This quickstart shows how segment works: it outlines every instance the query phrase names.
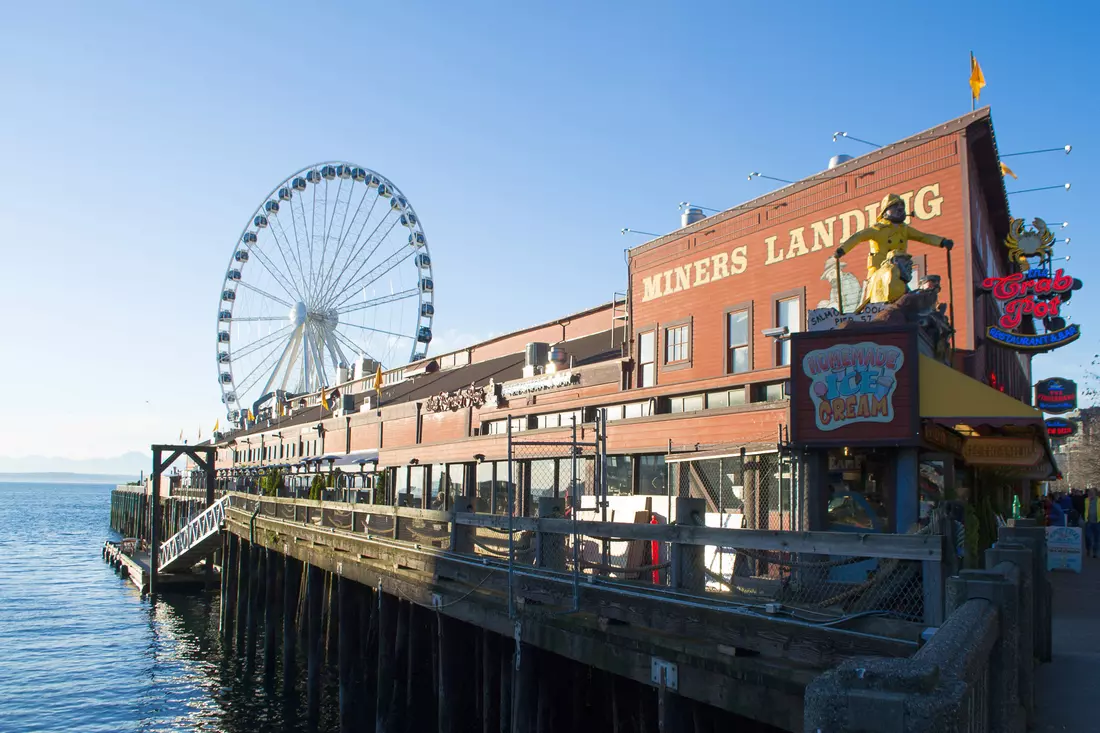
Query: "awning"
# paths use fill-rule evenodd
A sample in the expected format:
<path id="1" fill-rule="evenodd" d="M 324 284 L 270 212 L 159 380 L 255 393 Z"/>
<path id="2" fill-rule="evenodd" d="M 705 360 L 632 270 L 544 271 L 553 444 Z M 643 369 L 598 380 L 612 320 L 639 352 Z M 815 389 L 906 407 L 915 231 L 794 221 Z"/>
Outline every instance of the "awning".
<path id="1" fill-rule="evenodd" d="M 1044 479 L 1056 473 L 1056 464 L 1047 437 L 1043 412 L 922 354 L 919 358 L 919 402 L 921 418 L 958 430 L 965 427 L 975 431 L 982 426 L 997 429 L 996 434 L 1003 436 L 1028 436 L 1041 446 L 1041 456 L 1030 471 L 1025 471 L 1024 476 L 1037 479 Z M 1009 450 L 1014 455 L 1027 452 L 1022 446 L 997 444 L 986 446 L 974 442 L 970 460 L 976 463 L 990 463 L 980 457 L 983 448 L 988 454 Z"/>
<path id="2" fill-rule="evenodd" d="M 350 453 L 337 457 L 333 464 L 334 467 L 359 466 L 361 461 L 373 463 L 377 463 L 378 457 L 378 450 L 363 450 Z"/>
<path id="3" fill-rule="evenodd" d="M 1026 426 L 1043 427 L 1043 417 L 1040 411 L 935 360 L 921 354 L 919 361 L 920 417 L 951 427 L 962 424 L 973 426 L 986 425 L 993 427 L 1012 426 Z"/>

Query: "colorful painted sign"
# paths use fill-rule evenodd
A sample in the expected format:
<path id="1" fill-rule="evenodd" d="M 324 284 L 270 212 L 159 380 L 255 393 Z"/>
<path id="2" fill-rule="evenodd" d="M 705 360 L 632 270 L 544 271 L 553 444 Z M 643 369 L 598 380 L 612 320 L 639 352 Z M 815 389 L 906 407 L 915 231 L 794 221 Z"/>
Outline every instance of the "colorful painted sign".
<path id="1" fill-rule="evenodd" d="M 895 376 L 904 363 L 905 357 L 901 349 L 895 346 L 885 346 L 872 342 L 862 342 L 854 345 L 842 344 L 809 352 L 802 358 L 802 369 L 810 378 L 810 396 L 813 402 L 818 430 L 829 432 L 848 425 L 864 422 L 888 423 L 894 420 L 893 394 L 897 384 Z"/>
<path id="2" fill-rule="evenodd" d="M 1064 418 L 1057 418 L 1050 418 L 1045 421 L 1047 430 L 1048 437 L 1053 438 L 1064 438 L 1072 436 L 1076 431 L 1076 425 L 1072 422 Z"/>
<path id="3" fill-rule="evenodd" d="M 1077 408 L 1077 386 L 1074 381 L 1061 378 L 1049 378 L 1039 381 L 1035 386 L 1035 407 L 1044 412 L 1055 414 L 1060 414 L 1072 411 Z"/>
<path id="4" fill-rule="evenodd" d="M 810 446 L 895 446 L 920 444 L 920 425 L 917 395 L 917 334 L 914 328 L 869 324 L 860 328 L 798 333 L 792 335 L 791 437 L 793 442 Z"/>
<path id="5" fill-rule="evenodd" d="M 1002 277 L 984 278 L 982 288 L 992 293 L 993 297 L 1002 305 L 1003 313 L 998 320 L 998 324 L 987 329 L 987 336 L 992 340 L 1011 349 L 1031 351 L 1047 351 L 1070 343 L 1080 337 L 1080 327 L 1076 325 L 1065 326 L 1059 314 L 1065 295 L 1077 287 L 1075 280 L 1060 269 L 1052 276 L 1046 270 L 1035 270 L 1015 273 Z M 1021 334 L 1017 329 L 1023 324 L 1024 318 L 1063 324 L 1060 328 L 1041 334 Z"/>
<path id="6" fill-rule="evenodd" d="M 1082 529 L 1078 527 L 1060 526 L 1046 527 L 1048 570 L 1069 570 L 1080 573 L 1082 564 Z"/>

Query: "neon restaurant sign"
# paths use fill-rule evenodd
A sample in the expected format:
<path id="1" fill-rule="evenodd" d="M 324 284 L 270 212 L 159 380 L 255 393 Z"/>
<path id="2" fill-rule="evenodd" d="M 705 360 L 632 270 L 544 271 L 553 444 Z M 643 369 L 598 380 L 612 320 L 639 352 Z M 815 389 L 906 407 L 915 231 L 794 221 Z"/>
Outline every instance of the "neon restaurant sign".
<path id="1" fill-rule="evenodd" d="M 1060 378 L 1050 378 L 1039 381 L 1035 386 L 1035 407 L 1046 413 L 1060 414 L 1073 411 L 1077 406 L 1077 384 L 1072 380 Z"/>
<path id="2" fill-rule="evenodd" d="M 1048 437 L 1053 438 L 1066 438 L 1074 435 L 1076 431 L 1076 427 L 1074 423 L 1064 418 L 1057 417 L 1055 418 L 1050 418 L 1045 421 Z"/>
<path id="3" fill-rule="evenodd" d="M 1014 273 L 1003 277 L 984 278 L 981 289 L 989 291 L 1002 306 L 1003 312 L 996 325 L 988 327 L 986 336 L 996 343 L 1016 350 L 1038 352 L 1053 350 L 1076 340 L 1080 335 L 1080 327 L 1075 324 L 1067 325 L 1060 315 L 1061 307 L 1071 291 L 1080 287 L 1080 283 L 1060 269 L 1052 276 L 1045 269 Z M 1046 333 L 1032 334 L 1018 332 L 1025 318 L 1041 320 L 1047 328 Z"/>

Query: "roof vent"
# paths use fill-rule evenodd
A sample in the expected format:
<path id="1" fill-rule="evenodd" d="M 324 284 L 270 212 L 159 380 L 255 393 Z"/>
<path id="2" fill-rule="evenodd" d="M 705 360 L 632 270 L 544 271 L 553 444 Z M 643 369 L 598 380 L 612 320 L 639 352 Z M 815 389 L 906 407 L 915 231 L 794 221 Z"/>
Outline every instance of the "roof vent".
<path id="1" fill-rule="evenodd" d="M 706 218 L 701 208 L 687 204 L 681 215 L 681 226 L 686 227 L 696 222 Z"/>
<path id="2" fill-rule="evenodd" d="M 853 159 L 851 155 L 843 154 L 839 154 L 831 157 L 828 165 L 828 169 L 833 169 Z"/>

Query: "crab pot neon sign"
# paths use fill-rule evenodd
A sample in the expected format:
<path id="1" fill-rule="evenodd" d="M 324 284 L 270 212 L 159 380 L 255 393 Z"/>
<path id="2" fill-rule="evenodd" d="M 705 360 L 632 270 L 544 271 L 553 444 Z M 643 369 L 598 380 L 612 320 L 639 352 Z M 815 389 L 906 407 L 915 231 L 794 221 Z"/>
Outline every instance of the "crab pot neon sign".
<path id="1" fill-rule="evenodd" d="M 1051 418 L 1045 421 L 1047 431 L 1049 438 L 1064 438 L 1069 437 L 1075 434 L 1076 428 L 1075 424 L 1064 418 Z"/>
<path id="2" fill-rule="evenodd" d="M 1003 308 L 998 324 L 987 329 L 987 336 L 995 342 L 1013 349 L 1032 351 L 1047 351 L 1070 343 L 1080 337 L 1080 327 L 1074 324 L 1067 326 L 1060 316 L 1060 308 L 1071 292 L 1080 287 L 1080 283 L 1060 269 L 1052 276 L 1044 270 L 1033 270 L 1027 273 L 1020 272 L 1002 277 L 984 278 L 981 288 L 990 292 Z M 1024 318 L 1038 319 L 1046 323 L 1049 330 L 1041 334 L 1020 334 L 1017 329 L 1022 325 Z"/>

